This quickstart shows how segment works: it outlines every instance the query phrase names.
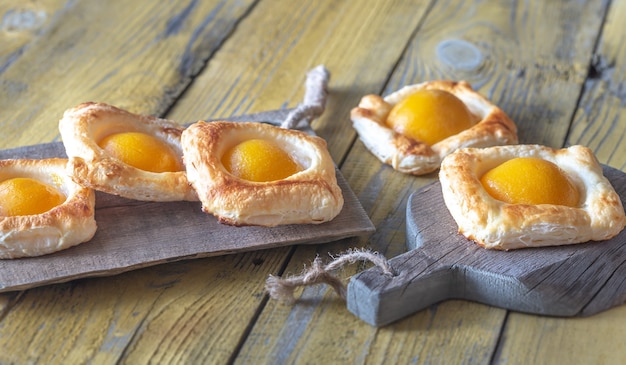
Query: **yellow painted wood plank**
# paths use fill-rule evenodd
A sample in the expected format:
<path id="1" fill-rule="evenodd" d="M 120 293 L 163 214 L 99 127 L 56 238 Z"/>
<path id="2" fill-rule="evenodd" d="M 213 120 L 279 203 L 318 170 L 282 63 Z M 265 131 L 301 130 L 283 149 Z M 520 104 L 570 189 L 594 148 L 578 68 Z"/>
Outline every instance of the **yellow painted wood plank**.
<path id="1" fill-rule="evenodd" d="M 285 258 L 273 249 L 246 254 L 231 255 L 205 260 L 197 260 L 178 266 L 179 270 L 184 270 L 165 292 L 161 294 L 125 352 L 125 363 L 131 364 L 142 363 L 227 363 L 236 349 L 247 327 L 264 299 L 263 283 L 257 279 L 267 274 Z M 169 265 L 161 269 L 169 270 Z"/>
<path id="2" fill-rule="evenodd" d="M 305 72 L 322 63 L 331 71 L 330 92 L 326 113 L 313 126 L 317 133 L 328 141 L 331 153 L 337 162 L 352 145 L 354 133 L 348 118 L 350 109 L 359 102 L 363 90 L 375 93 L 386 78 L 405 42 L 428 4 L 421 1 L 369 1 L 365 7 L 353 2 L 321 1 L 301 2 L 277 0 L 273 1 L 261 1 L 223 46 L 167 116 L 176 120 L 188 120 L 235 115 L 294 106 L 303 100 Z"/>
<path id="3" fill-rule="evenodd" d="M 241 254 L 180 262 L 138 270 L 113 277 L 87 279 L 28 290 L 4 317 L 0 323 L 0 363 L 118 363 L 224 363 L 228 361 L 251 317 L 253 317 L 263 298 L 263 282 L 257 279 L 266 276 L 284 258 L 273 250 L 266 250 L 245 255 Z"/>
<path id="4" fill-rule="evenodd" d="M 623 322 L 626 315 L 626 306 L 620 306 L 590 317 L 580 318 L 557 318 L 539 317 L 516 313 L 510 315 L 495 363 L 520 364 L 538 363 L 545 364 L 592 364 L 605 365 L 626 363 L 626 351 L 624 347 L 624 340 L 626 336 L 626 327 Z"/>
<path id="5" fill-rule="evenodd" d="M 22 293 L 18 292 L 14 292 L 16 293 L 6 293 L 0 294 L 0 322 L 4 316 L 8 313 L 19 297 L 19 295 Z"/>
<path id="6" fill-rule="evenodd" d="M 108 280 L 92 279 L 34 289 L 23 293 L 20 301 L 3 319 L 0 340 L 0 363 L 85 363 L 89 359 L 97 356 L 108 362 L 115 362 L 125 345 L 131 339 L 133 331 L 140 323 L 153 304 L 157 290 L 145 290 L 144 286 L 148 286 L 158 280 L 152 278 L 144 271 L 138 271 L 133 274 L 134 281 L 119 285 L 117 280 Z M 115 347 L 121 344 L 122 349 Z M 103 346 L 103 342 L 110 347 Z"/>
<path id="7" fill-rule="evenodd" d="M 623 25 L 622 20 L 626 15 L 626 3 L 613 1 L 611 5 L 596 53 L 591 65 L 589 77 L 585 84 L 585 89 L 580 101 L 568 139 L 568 145 L 581 144 L 591 147 L 600 161 L 613 167 L 626 171 L 626 145 L 623 141 L 626 137 L 626 96 L 624 80 L 626 76 L 626 46 L 623 41 Z"/>
<path id="8" fill-rule="evenodd" d="M 167 110 L 214 51 L 252 4 L 253 0 L 224 2 L 214 0 L 200 2 L 102 1 L 88 1 L 68 2 L 63 11 L 29 43 L 23 54 L 0 75 L 0 127 L 3 132 L 0 148 L 5 148 L 58 140 L 57 123 L 65 109 L 86 101 L 98 101 L 110 103 L 135 112 L 158 115 Z"/>
<path id="9" fill-rule="evenodd" d="M 0 5 L 0 74 L 12 63 L 21 56 L 25 49 L 32 40 L 37 38 L 37 35 L 51 23 L 57 12 L 61 11 L 67 0 L 35 0 L 27 2 L 16 0 L 5 0 Z"/>
<path id="10" fill-rule="evenodd" d="M 380 329 L 370 352 L 372 362 L 379 363 L 454 363 L 458 364 L 471 362 L 482 363 L 488 362 L 499 334 L 501 324 L 503 320 L 504 312 L 498 309 L 469 302 L 452 300 L 432 307 L 413 316 L 408 320 Z"/>

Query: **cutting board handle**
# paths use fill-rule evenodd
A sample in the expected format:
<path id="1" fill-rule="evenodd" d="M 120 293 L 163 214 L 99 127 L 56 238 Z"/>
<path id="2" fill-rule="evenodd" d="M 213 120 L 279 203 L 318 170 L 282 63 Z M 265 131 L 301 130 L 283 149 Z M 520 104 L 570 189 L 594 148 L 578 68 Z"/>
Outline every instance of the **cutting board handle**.
<path id="1" fill-rule="evenodd" d="M 386 275 L 377 267 L 361 272 L 349 281 L 346 300 L 347 300 L 347 309 L 366 322 L 374 326 L 380 326 L 388 324 L 450 297 L 452 295 L 455 271 L 448 266 L 425 255 L 420 250 L 412 250 L 388 261 L 395 271 L 395 276 Z"/>

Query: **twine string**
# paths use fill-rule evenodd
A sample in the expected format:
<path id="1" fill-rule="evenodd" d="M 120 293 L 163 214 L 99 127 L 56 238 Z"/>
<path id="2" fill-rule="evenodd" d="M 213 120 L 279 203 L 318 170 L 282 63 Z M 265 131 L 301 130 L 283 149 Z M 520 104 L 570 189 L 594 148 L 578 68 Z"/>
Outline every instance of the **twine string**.
<path id="1" fill-rule="evenodd" d="M 347 264 L 351 264 L 360 261 L 370 261 L 382 270 L 385 275 L 396 276 L 395 272 L 385 257 L 377 252 L 364 249 L 352 249 L 333 258 L 331 262 L 324 264 L 318 255 L 314 260 L 309 269 L 305 268 L 302 274 L 286 278 L 282 278 L 270 275 L 266 281 L 265 289 L 273 299 L 289 303 L 295 303 L 294 291 L 297 287 L 314 285 L 324 283 L 332 287 L 342 299 L 346 300 L 346 288 L 342 281 L 331 273 Z M 331 73 L 321 64 L 308 72 L 305 87 L 305 95 L 302 103 L 290 112 L 281 125 L 282 128 L 291 129 L 299 129 L 308 127 L 310 122 L 321 115 L 324 111 L 326 98 L 328 94 L 328 81 Z"/>
<path id="2" fill-rule="evenodd" d="M 299 275 L 286 278 L 282 278 L 270 275 L 266 282 L 265 289 L 269 294 L 271 298 L 286 303 L 293 304 L 296 300 L 294 294 L 296 288 L 302 286 L 309 286 L 323 283 L 331 286 L 342 300 L 346 300 L 346 288 L 342 281 L 336 276 L 331 273 L 347 264 L 352 264 L 358 261 L 369 261 L 381 269 L 384 275 L 395 276 L 397 275 L 395 271 L 384 256 L 376 252 L 364 249 L 352 249 L 335 257 L 331 256 L 333 260 L 327 264 L 323 263 L 318 255 L 307 270 L 306 266 L 304 271 Z"/>
<path id="3" fill-rule="evenodd" d="M 318 117 L 324 112 L 326 99 L 328 94 L 328 82 L 330 77 L 330 73 L 323 65 L 319 65 L 308 72 L 305 84 L 305 95 L 302 103 L 301 103 L 289 113 L 281 125 L 282 128 L 291 129 L 301 129 L 307 127 L 312 120 Z"/>

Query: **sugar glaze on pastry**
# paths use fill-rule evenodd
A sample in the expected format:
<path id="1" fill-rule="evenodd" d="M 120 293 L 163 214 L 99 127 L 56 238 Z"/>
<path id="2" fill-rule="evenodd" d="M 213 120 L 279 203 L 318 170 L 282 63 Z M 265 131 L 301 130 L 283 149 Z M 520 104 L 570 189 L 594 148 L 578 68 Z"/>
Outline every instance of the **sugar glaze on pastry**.
<path id="1" fill-rule="evenodd" d="M 514 146 L 500 146 L 481 149 L 473 148 L 461 149 L 443 159 L 439 175 L 445 204 L 458 225 L 459 232 L 469 239 L 486 248 L 505 250 L 531 247 L 563 245 L 610 239 L 619 233 L 626 224 L 626 218 L 620 198 L 611 184 L 603 175 L 602 168 L 591 150 L 583 146 L 573 146 L 563 149 L 557 149 L 536 145 L 518 145 Z M 576 206 L 569 206 L 553 204 L 510 204 L 496 199 L 489 194 L 481 183 L 480 178 L 489 170 L 517 157 L 530 157 L 539 158 L 556 164 L 566 175 L 576 188 L 580 195 Z"/>
<path id="2" fill-rule="evenodd" d="M 362 98 L 358 106 L 351 111 L 351 119 L 354 127 L 363 143 L 377 158 L 400 172 L 418 175 L 429 173 L 438 169 L 443 158 L 459 148 L 474 147 L 485 147 L 518 143 L 516 126 L 503 111 L 477 92 L 465 81 L 430 81 L 423 83 L 407 86 L 383 98 L 376 95 L 367 95 Z M 386 122 L 394 106 L 418 91 L 431 89 L 447 91 L 461 100 L 472 115 L 473 125 L 466 129 L 431 145 L 394 131 Z"/>
<path id="3" fill-rule="evenodd" d="M 63 197 L 59 204 L 47 210 L 34 214 L 17 215 L 9 214 L 5 201 L 0 200 L 0 259 L 8 259 L 37 256 L 48 254 L 62 250 L 90 240 L 96 232 L 97 226 L 94 218 L 95 206 L 95 195 L 92 189 L 85 188 L 73 182 L 66 172 L 67 159 L 55 159 L 36 160 L 25 159 L 7 160 L 0 160 L 0 184 L 16 179 L 31 179 L 38 183 L 42 183 L 49 187 Z M 19 191 L 14 191 L 9 192 L 11 199 L 18 199 Z M 29 204 L 39 204 L 35 202 Z"/>
<path id="4" fill-rule="evenodd" d="M 134 114 L 107 104 L 90 102 L 79 105 L 66 111 L 59 123 L 59 128 L 66 151 L 69 158 L 68 171 L 77 183 L 104 192 L 136 200 L 151 201 L 164 201 L 197 200 L 197 196 L 187 181 L 182 160 L 182 148 L 179 139 L 184 128 L 172 121 L 144 115 Z M 133 166 L 107 152 L 99 143 L 114 134 L 130 132 L 155 138 L 174 154 L 180 168 L 175 171 L 154 172 Z M 157 157 L 158 153 L 153 153 L 150 158 Z"/>
<path id="5" fill-rule="evenodd" d="M 197 192 L 204 211 L 217 217 L 221 223 L 240 226 L 246 225 L 274 226 L 283 224 L 322 223 L 331 220 L 339 214 L 344 202 L 341 190 L 337 183 L 335 167 L 324 140 L 318 137 L 308 135 L 303 132 L 276 127 L 268 124 L 248 122 L 200 122 L 191 125 L 182 133 L 182 142 L 188 179 Z M 299 171 L 280 179 L 268 181 L 251 181 L 236 176 L 225 168 L 222 158 L 233 147 L 250 140 L 258 140 L 267 141 L 285 151 L 300 167 Z"/>

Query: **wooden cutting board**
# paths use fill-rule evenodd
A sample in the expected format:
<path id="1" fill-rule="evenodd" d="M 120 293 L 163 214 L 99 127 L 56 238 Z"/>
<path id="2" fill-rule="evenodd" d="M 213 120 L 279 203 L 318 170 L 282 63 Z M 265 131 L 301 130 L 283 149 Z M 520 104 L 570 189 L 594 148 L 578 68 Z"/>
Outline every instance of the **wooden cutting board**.
<path id="1" fill-rule="evenodd" d="M 369 324 L 380 326 L 390 323 L 446 299 L 466 299 L 516 311 L 553 316 L 582 316 L 591 315 L 626 302 L 626 229 L 611 240 L 566 246 L 523 249 L 505 252 L 484 249 L 457 233 L 457 226 L 444 204 L 440 185 L 437 181 L 412 194 L 407 205 L 407 246 L 410 251 L 389 261 L 398 274 L 394 277 L 384 276 L 378 268 L 372 268 L 353 277 L 348 286 L 347 301 L 348 309 Z M 604 173 L 626 204 L 626 174 L 618 170 L 605 166 Z"/>
<path id="2" fill-rule="evenodd" d="M 92 240 L 66 250 L 40 257 L 9 260 L 0 260 L 0 292 L 18 290 L 92 276 L 104 276 L 167 262 L 298 244 L 315 244 L 333 241 L 348 237 L 369 235 L 376 229 L 338 169 L 337 178 L 344 197 L 344 207 L 338 216 L 332 221 L 317 225 L 287 225 L 269 228 L 263 227 L 234 227 L 221 224 L 213 216 L 202 213 L 200 202 L 173 202 L 163 203 L 134 201 L 103 193 L 97 192 L 95 216 L 98 228 Z M 0 151 L 0 159 L 15 158 L 31 158 L 66 157 L 63 144 L 59 142 Z M 258 121 L 276 124 L 284 119 L 290 110 L 286 109 L 223 119 L 235 121 Z"/>

